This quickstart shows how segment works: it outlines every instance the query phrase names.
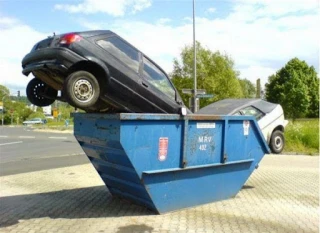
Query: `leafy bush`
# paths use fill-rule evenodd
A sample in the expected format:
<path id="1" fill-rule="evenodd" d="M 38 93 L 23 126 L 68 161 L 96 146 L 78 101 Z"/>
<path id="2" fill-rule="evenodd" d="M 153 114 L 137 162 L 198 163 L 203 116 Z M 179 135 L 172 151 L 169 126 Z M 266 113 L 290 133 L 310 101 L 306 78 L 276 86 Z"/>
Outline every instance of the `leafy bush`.
<path id="1" fill-rule="evenodd" d="M 25 106 L 25 104 L 21 102 L 15 102 L 11 101 L 9 98 L 4 100 L 4 105 L 5 109 L 4 114 L 4 124 L 11 124 L 11 117 L 13 121 L 12 122 L 13 124 L 17 124 L 21 123 L 29 117 L 29 116 L 32 112 L 32 110 Z"/>
<path id="2" fill-rule="evenodd" d="M 28 118 L 29 121 L 29 119 L 38 118 L 45 119 L 45 116 L 43 112 L 34 112 L 30 114 Z"/>
<path id="3" fill-rule="evenodd" d="M 288 125 L 285 130 L 286 147 L 283 149 L 287 152 L 297 152 L 310 154 L 319 153 L 319 119 L 309 119 L 303 120 L 297 120 L 293 122 L 290 121 Z"/>

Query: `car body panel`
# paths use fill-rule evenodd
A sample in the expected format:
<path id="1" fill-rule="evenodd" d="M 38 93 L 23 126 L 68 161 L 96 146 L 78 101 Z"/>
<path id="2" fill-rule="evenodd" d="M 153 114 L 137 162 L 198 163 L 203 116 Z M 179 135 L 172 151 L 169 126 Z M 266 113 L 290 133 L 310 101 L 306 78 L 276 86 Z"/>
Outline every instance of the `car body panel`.
<path id="1" fill-rule="evenodd" d="M 278 105 L 263 100 L 261 99 L 224 99 L 219 101 L 218 101 L 204 107 L 199 110 L 198 113 L 204 114 L 231 115 L 244 108 L 250 106 L 252 106 L 258 109 L 264 113 L 268 113 L 272 111 Z"/>
<path id="2" fill-rule="evenodd" d="M 44 124 L 44 121 L 40 118 L 32 118 L 34 119 L 27 120 L 23 122 L 23 125 L 27 125 L 38 124 Z"/>
<path id="3" fill-rule="evenodd" d="M 268 113 L 262 118 L 259 121 L 258 119 L 258 124 L 267 142 L 269 143 L 271 136 L 272 132 L 277 128 L 280 128 L 281 131 L 284 131 L 284 129 L 288 123 L 288 121 L 284 119 L 284 115 L 282 107 L 279 105 L 277 105 L 275 109 L 274 107 L 274 110 Z"/>
<path id="4" fill-rule="evenodd" d="M 252 115 L 256 117 L 259 126 L 264 136 L 265 139 L 269 144 L 272 133 L 276 128 L 283 132 L 288 122 L 284 117 L 283 109 L 282 109 L 281 105 L 268 102 L 261 99 L 224 99 L 211 104 L 200 109 L 197 113 L 198 114 L 226 115 Z M 245 109 L 249 109 L 248 111 L 244 111 Z M 258 115 L 254 113 L 262 113 Z"/>

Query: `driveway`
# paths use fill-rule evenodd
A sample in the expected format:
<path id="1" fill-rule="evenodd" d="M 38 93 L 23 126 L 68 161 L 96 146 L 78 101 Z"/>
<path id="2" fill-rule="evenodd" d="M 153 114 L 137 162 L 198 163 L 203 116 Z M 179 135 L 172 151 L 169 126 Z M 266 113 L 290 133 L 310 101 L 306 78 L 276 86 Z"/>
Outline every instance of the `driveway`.
<path id="1" fill-rule="evenodd" d="M 262 161 L 258 170 L 254 172 L 238 195 L 234 199 L 204 205 L 161 215 L 157 215 L 149 210 L 121 199 L 112 197 L 93 168 L 91 164 L 87 164 L 5 176 L 0 177 L 1 190 L 0 197 L 0 232 L 109 232 L 146 232 L 258 232 L 319 232 L 319 157 L 304 156 L 266 155 Z"/>

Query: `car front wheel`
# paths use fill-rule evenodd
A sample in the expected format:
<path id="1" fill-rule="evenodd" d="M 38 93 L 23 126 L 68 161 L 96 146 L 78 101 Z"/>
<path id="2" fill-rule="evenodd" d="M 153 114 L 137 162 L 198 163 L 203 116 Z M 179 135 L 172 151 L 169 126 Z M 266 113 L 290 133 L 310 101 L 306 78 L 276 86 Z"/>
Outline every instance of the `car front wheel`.
<path id="1" fill-rule="evenodd" d="M 54 102 L 57 96 L 57 90 L 54 89 L 49 86 L 48 85 L 37 78 L 33 78 L 28 84 L 26 90 L 27 97 L 32 104 L 42 107 L 50 105 Z"/>
<path id="2" fill-rule="evenodd" d="M 100 89 L 99 84 L 95 76 L 88 72 L 84 71 L 77 71 L 70 74 L 65 81 L 63 90 L 66 97 L 69 103 L 74 106 L 82 109 L 86 109 L 94 106 L 97 102 L 99 98 L 100 94 Z"/>
<path id="3" fill-rule="evenodd" d="M 283 149 L 285 144 L 285 141 L 284 136 L 282 131 L 277 130 L 272 133 L 270 143 L 270 148 L 273 153 L 277 154 L 281 153 Z"/>

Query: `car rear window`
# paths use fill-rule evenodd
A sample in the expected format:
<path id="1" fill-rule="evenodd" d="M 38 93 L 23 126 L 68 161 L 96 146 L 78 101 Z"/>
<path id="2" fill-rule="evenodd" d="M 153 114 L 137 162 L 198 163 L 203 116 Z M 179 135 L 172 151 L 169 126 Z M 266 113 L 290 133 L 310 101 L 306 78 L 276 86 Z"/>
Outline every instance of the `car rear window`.
<path id="1" fill-rule="evenodd" d="M 122 62 L 124 63 L 138 73 L 139 71 L 139 55 L 138 51 L 133 48 L 129 45 L 120 39 L 116 37 L 110 37 L 105 39 L 97 41 L 96 43 L 104 49 L 110 53 Z"/>
<path id="2" fill-rule="evenodd" d="M 261 119 L 264 115 L 262 112 L 257 109 L 253 107 L 249 106 L 250 107 L 247 107 L 241 110 L 242 114 L 245 115 L 255 116 L 256 117 L 256 121 L 257 120 Z"/>
<path id="3" fill-rule="evenodd" d="M 51 36 L 50 38 L 48 38 L 44 40 L 41 41 L 34 46 L 31 51 L 37 50 L 45 48 L 50 47 L 51 44 L 53 39 Z"/>

